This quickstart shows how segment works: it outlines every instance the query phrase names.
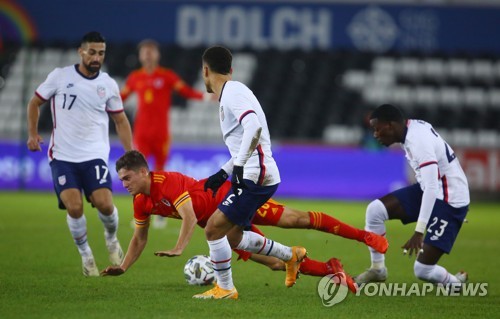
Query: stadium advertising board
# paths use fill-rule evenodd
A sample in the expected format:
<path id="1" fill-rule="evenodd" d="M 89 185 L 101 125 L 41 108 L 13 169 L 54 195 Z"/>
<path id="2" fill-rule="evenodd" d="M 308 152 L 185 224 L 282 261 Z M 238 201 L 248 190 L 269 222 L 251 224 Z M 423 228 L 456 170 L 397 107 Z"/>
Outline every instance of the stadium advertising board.
<path id="1" fill-rule="evenodd" d="M 291 197 L 343 199 L 370 199 L 384 194 L 406 183 L 406 163 L 402 152 L 374 152 L 357 149 L 348 149 L 307 146 L 283 146 L 275 145 L 273 153 L 279 165 L 282 182 L 278 191 L 278 196 Z M 46 144 L 43 152 L 29 153 L 24 144 L 4 141 L 0 143 L 0 190 L 42 190 L 49 191 L 53 190 L 51 172 L 46 154 Z M 199 179 L 207 177 L 217 171 L 229 159 L 227 149 L 223 146 L 191 145 L 178 145 L 174 143 L 167 169 L 181 172 Z M 113 143 L 110 157 L 109 170 L 113 180 L 113 187 L 116 192 L 124 192 L 113 165 L 122 153 L 122 147 Z"/>
<path id="2" fill-rule="evenodd" d="M 394 50 L 500 52 L 500 42 L 496 40 L 496 30 L 500 29 L 499 9 L 495 7 L 403 5 L 372 5 L 329 3 L 322 1 L 297 1 L 289 3 L 268 1 L 252 2 L 219 1 L 215 2 L 189 1 L 114 1 L 80 0 L 69 1 L 7 0 L 4 5 L 6 14 L 0 16 L 0 39 L 23 42 L 60 42 L 77 43 L 82 35 L 92 29 L 101 31 L 110 42 L 136 42 L 149 37 L 166 44 L 176 44 L 186 47 L 201 47 L 214 44 L 223 44 L 235 50 L 244 48 L 259 49 L 315 49 L 354 48 L 379 52 Z"/>

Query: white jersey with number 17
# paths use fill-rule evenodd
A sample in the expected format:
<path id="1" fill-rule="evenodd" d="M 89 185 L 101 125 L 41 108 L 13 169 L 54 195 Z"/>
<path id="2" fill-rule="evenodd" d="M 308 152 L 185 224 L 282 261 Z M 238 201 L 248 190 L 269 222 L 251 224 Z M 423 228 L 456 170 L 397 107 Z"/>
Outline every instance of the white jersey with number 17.
<path id="1" fill-rule="evenodd" d="M 453 149 L 446 143 L 430 124 L 423 120 L 407 120 L 407 133 L 404 142 L 402 146 L 406 153 L 406 157 L 410 165 L 415 172 L 416 179 L 423 188 L 422 178 L 420 172 L 421 168 L 428 165 L 437 165 L 439 177 L 439 191 L 437 198 L 446 202 L 453 207 L 458 208 L 469 205 L 470 199 L 467 179 L 458 159 L 454 153 Z"/>
<path id="2" fill-rule="evenodd" d="M 117 83 L 106 73 L 100 72 L 94 77 L 88 78 L 79 72 L 77 64 L 61 68 L 57 68 L 50 73 L 47 78 L 37 89 L 35 93 L 39 98 L 50 101 L 53 124 L 53 129 L 48 152 L 49 160 L 56 159 L 75 163 L 96 159 L 102 159 L 107 163 L 110 149 L 109 140 L 109 120 L 108 113 L 114 113 L 123 112 L 123 105 L 120 97 Z"/>

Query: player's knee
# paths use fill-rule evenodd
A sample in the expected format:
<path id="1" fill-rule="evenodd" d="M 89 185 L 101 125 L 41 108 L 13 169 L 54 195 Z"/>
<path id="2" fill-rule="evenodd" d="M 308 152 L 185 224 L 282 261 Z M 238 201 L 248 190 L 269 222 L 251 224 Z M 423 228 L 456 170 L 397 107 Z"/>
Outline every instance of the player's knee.
<path id="1" fill-rule="evenodd" d="M 431 275 L 434 265 L 426 265 L 421 263 L 417 261 L 415 261 L 414 266 L 414 273 L 417 278 L 424 281 L 430 281 L 431 277 Z"/>
<path id="2" fill-rule="evenodd" d="M 379 200 L 378 199 L 369 203 L 366 210 L 366 225 L 375 224 L 379 224 L 385 222 L 388 218 L 387 210 L 383 203 Z"/>
<path id="3" fill-rule="evenodd" d="M 66 203 L 65 206 L 68 213 L 72 218 L 80 218 L 83 214 L 83 205 L 80 203 Z"/>
<path id="4" fill-rule="evenodd" d="M 220 233 L 216 227 L 213 227 L 207 224 L 207 225 L 205 228 L 205 235 L 208 241 L 209 240 L 216 240 L 222 238 L 224 235 L 220 236 Z"/>
<path id="5" fill-rule="evenodd" d="M 114 210 L 114 206 L 113 203 L 106 200 L 96 200 L 98 201 L 94 201 L 93 204 L 99 211 L 100 212 L 105 215 L 110 215 L 112 214 Z"/>

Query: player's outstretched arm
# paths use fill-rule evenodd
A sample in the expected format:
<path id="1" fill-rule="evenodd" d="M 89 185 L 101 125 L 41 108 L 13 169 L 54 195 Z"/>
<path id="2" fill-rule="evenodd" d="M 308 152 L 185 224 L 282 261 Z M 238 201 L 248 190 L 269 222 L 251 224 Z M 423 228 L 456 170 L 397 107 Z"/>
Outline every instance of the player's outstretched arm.
<path id="1" fill-rule="evenodd" d="M 40 145 L 43 140 L 38 134 L 39 109 L 39 108 L 45 101 L 36 95 L 35 94 L 29 102 L 27 107 L 28 135 L 27 146 L 30 151 L 41 151 Z"/>
<path id="2" fill-rule="evenodd" d="M 197 223 L 197 219 L 191 202 L 193 201 L 189 200 L 177 209 L 182 219 L 181 227 L 176 245 L 173 249 L 164 251 L 159 251 L 155 252 L 155 255 L 161 257 L 173 257 L 180 256 L 189 242 L 193 234 L 195 227 Z"/>
<path id="3" fill-rule="evenodd" d="M 110 117 L 111 116 L 115 124 L 117 133 L 120 139 L 121 143 L 126 151 L 132 150 L 132 136 L 131 127 L 129 122 L 124 112 L 120 112 L 118 113 L 110 113 Z"/>
<path id="4" fill-rule="evenodd" d="M 224 184 L 228 177 L 228 174 L 224 168 L 221 169 L 216 173 L 210 176 L 205 182 L 204 186 L 204 190 L 205 192 L 209 189 L 211 189 L 213 193 L 212 196 L 215 197 L 216 193 L 220 187 Z M 232 160 L 229 161 L 232 163 Z"/>
<path id="5" fill-rule="evenodd" d="M 108 276 L 106 275 L 116 276 L 121 275 L 127 271 L 127 269 L 131 267 L 140 256 L 146 245 L 148 236 L 149 225 L 142 227 L 136 227 L 134 233 L 133 237 L 130 242 L 125 258 L 120 266 L 110 266 L 105 269 L 101 272 L 101 276 Z"/>

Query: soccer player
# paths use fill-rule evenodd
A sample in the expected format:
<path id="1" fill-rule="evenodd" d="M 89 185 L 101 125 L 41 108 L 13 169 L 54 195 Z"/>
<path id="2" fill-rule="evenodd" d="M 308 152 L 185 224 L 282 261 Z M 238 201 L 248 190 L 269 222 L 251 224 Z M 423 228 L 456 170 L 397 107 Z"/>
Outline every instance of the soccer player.
<path id="1" fill-rule="evenodd" d="M 173 71 L 159 65 L 161 56 L 159 44 L 151 39 L 145 39 L 138 44 L 141 68 L 132 72 L 128 77 L 124 86 L 121 91 L 121 96 L 124 102 L 133 92 L 137 93 L 138 99 L 137 110 L 133 124 L 133 140 L 136 148 L 147 157 L 153 156 L 155 170 L 164 170 L 168 158 L 170 146 L 170 139 L 169 117 L 172 92 L 174 91 L 186 99 L 199 100 L 208 99 L 208 95 L 193 89 L 189 86 Z M 166 220 L 157 215 L 152 224 L 154 228 L 162 228 L 166 227 Z"/>
<path id="2" fill-rule="evenodd" d="M 163 170 L 169 155 L 170 141 L 169 116 L 172 92 L 174 91 L 186 99 L 203 100 L 204 94 L 190 87 L 172 70 L 160 66 L 160 50 L 159 45 L 155 40 L 147 39 L 139 43 L 139 60 L 141 64 L 141 68 L 130 73 L 124 86 L 121 90 L 121 96 L 124 102 L 133 93 L 137 93 L 138 101 L 137 111 L 133 124 L 133 139 L 135 147 L 147 158 L 151 156 L 154 158 L 154 170 Z"/>
<path id="3" fill-rule="evenodd" d="M 276 191 L 280 182 L 279 170 L 272 154 L 270 136 L 265 115 L 259 102 L 253 93 L 242 83 L 231 80 L 232 68 L 232 54 L 228 49 L 220 46 L 207 48 L 202 57 L 202 73 L 207 92 L 215 94 L 220 103 L 220 122 L 223 138 L 232 157 L 216 174 L 209 177 L 205 184 L 205 190 L 210 189 L 215 193 L 231 173 L 232 188 L 213 215 L 208 219 L 205 232 L 216 274 L 217 282 L 215 288 L 192 297 L 200 299 L 238 298 L 238 293 L 233 283 L 231 269 L 231 247 L 228 241 L 228 236 L 237 244 L 238 249 L 270 255 L 286 261 L 286 275 L 285 284 L 288 288 L 295 284 L 300 263 L 306 255 L 306 249 L 298 246 L 288 247 L 251 232 L 243 232 L 244 228 L 249 226 L 254 214 Z"/>
<path id="4" fill-rule="evenodd" d="M 28 136 L 27 146 L 30 151 L 41 151 L 42 138 L 38 134 L 39 106 L 50 100 L 53 123 L 53 128 L 48 153 L 55 191 L 59 202 L 59 208 L 67 211 L 67 222 L 72 236 L 82 258 L 84 276 L 98 276 L 99 272 L 90 247 L 87 241 L 87 232 L 86 219 L 83 213 L 82 188 L 86 197 L 98 211 L 98 215 L 105 228 L 105 240 L 112 264 L 121 264 L 123 253 L 117 238 L 118 212 L 113 203 L 111 188 L 111 180 L 107 164 L 110 149 L 109 142 L 109 115 L 115 123 L 117 133 L 125 150 L 132 150 L 132 139 L 130 125 L 124 113 L 117 83 L 106 73 L 100 71 L 105 56 L 106 48 L 105 40 L 99 32 L 89 32 L 83 36 L 79 49 L 80 63 L 53 70 L 36 90 L 27 107 L 28 121 Z"/>
<path id="5" fill-rule="evenodd" d="M 151 215 L 159 215 L 172 218 L 183 219 L 177 242 L 173 249 L 155 252 L 155 255 L 171 257 L 180 256 L 189 242 L 196 224 L 204 228 L 210 217 L 224 199 L 226 193 L 231 189 L 231 183 L 227 180 L 216 193 L 204 191 L 205 180 L 198 181 L 188 176 L 175 172 L 150 172 L 145 158 L 137 151 L 131 151 L 124 154 L 116 163 L 116 168 L 123 185 L 134 197 L 134 217 L 136 225 L 136 229 L 125 258 L 121 266 L 110 266 L 101 273 L 105 275 L 121 275 L 135 262 L 142 252 L 146 244 Z M 269 225 L 287 228 L 310 228 L 310 215 L 331 220 L 336 225 L 330 225 L 335 229 L 327 230 L 358 240 L 370 238 L 371 245 L 382 251 L 387 250 L 387 242 L 384 237 L 369 233 L 355 228 L 334 219 L 323 213 L 312 212 L 308 213 L 290 209 L 270 199 L 259 210 L 251 223 L 262 225 Z M 323 276 L 343 271 L 340 263 L 335 257 L 324 263 L 305 258 L 299 270 L 304 274 L 316 276 Z M 244 261 L 251 259 L 267 266 L 273 270 L 285 270 L 285 263 L 277 258 L 269 256 L 263 256 L 239 250 L 235 250 Z M 264 236 L 253 224 L 251 230 Z M 345 276 L 347 280 L 352 280 L 349 276 Z"/>
<path id="6" fill-rule="evenodd" d="M 452 148 L 447 144 L 430 124 L 421 120 L 405 119 L 401 111 L 393 105 L 385 104 L 375 109 L 370 118 L 370 124 L 374 132 L 374 136 L 381 144 L 388 146 L 399 142 L 405 151 L 407 160 L 415 172 L 417 183 L 413 185 L 400 189 L 370 203 L 366 211 L 366 230 L 385 236 L 385 220 L 398 219 L 404 224 L 416 222 L 415 231 L 409 240 L 402 246 L 404 253 L 415 254 L 417 258 L 414 264 L 414 272 L 417 278 L 428 282 L 449 285 L 459 285 L 467 280 L 467 274 L 463 272 L 453 275 L 437 264 L 444 252 L 449 254 L 467 213 L 470 200 L 467 179 Z M 372 266 L 354 279 L 359 283 L 386 281 L 387 269 L 384 262 L 384 256 L 370 248 Z"/>

